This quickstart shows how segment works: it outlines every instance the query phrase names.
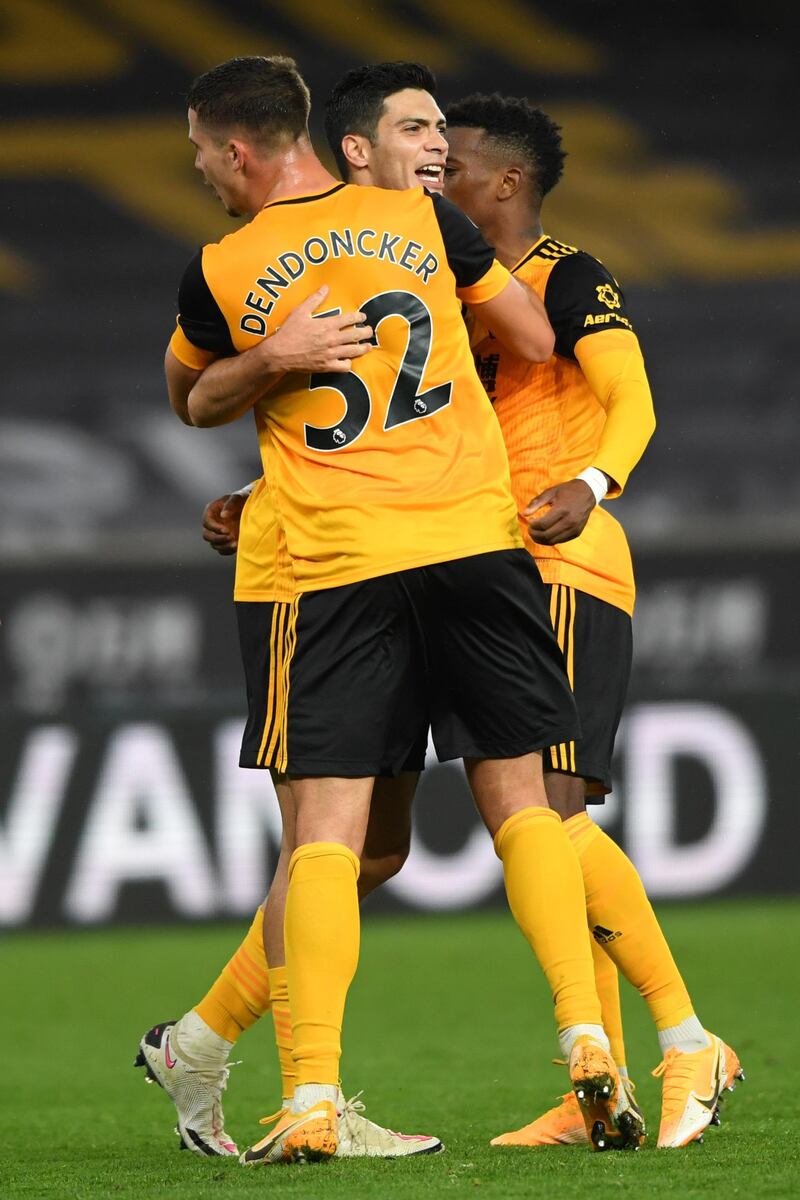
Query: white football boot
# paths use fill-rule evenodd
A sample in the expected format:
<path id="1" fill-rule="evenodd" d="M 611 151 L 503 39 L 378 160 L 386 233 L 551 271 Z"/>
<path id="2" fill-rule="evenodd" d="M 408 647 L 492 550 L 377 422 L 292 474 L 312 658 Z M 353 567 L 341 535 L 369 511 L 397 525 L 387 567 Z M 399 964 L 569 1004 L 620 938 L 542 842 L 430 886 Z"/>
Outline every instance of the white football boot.
<path id="1" fill-rule="evenodd" d="M 337 1102 L 338 1131 L 338 1146 L 335 1157 L 346 1158 L 368 1157 L 385 1158 L 397 1158 L 415 1155 L 436 1153 L 445 1149 L 441 1140 L 431 1135 L 408 1135 L 395 1132 L 380 1126 L 363 1116 L 365 1106 L 360 1099 L 361 1092 L 347 1101 L 340 1090 Z"/>
<path id="2" fill-rule="evenodd" d="M 237 1156 L 239 1152 L 232 1138 L 225 1132 L 221 1098 L 228 1081 L 229 1065 L 218 1065 L 187 1058 L 170 1041 L 176 1022 L 164 1022 L 153 1027 L 142 1037 L 134 1066 L 145 1068 L 147 1082 L 155 1082 L 165 1091 L 174 1104 L 177 1114 L 176 1132 L 181 1139 L 181 1146 L 200 1156 Z"/>

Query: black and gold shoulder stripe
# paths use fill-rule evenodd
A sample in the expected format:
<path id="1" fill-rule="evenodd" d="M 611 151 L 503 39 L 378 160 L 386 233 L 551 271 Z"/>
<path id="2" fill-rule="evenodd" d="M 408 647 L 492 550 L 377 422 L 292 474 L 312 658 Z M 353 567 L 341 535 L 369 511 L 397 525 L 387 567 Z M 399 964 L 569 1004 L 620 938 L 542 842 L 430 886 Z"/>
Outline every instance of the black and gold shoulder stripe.
<path id="1" fill-rule="evenodd" d="M 580 252 L 577 248 L 548 237 L 535 245 L 512 269 L 512 274 L 519 270 L 533 259 L 538 257 L 550 261 L 556 261 Z"/>
<path id="2" fill-rule="evenodd" d="M 547 238 L 535 248 L 534 255 L 540 257 L 550 260 L 557 260 L 578 253 L 578 248 L 556 240 L 552 238 Z"/>

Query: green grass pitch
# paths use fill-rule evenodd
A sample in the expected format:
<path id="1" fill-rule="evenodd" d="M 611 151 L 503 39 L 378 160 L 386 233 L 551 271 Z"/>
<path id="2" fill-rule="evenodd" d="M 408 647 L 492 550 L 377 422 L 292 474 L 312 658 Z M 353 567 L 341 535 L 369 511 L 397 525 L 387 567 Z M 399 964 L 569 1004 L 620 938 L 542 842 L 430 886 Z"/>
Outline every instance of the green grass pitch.
<path id="1" fill-rule="evenodd" d="M 663 910 L 664 925 L 703 1020 L 738 1048 L 748 1080 L 725 1102 L 722 1128 L 707 1132 L 704 1146 L 655 1153 L 652 1141 L 638 1154 L 595 1154 L 584 1148 L 504 1151 L 488 1147 L 490 1136 L 530 1119 L 565 1088 L 565 1072 L 549 1063 L 555 1049 L 550 999 L 526 946 L 506 913 L 427 918 L 365 919 L 360 972 L 352 990 L 345 1031 L 345 1092 L 364 1090 L 368 1116 L 405 1131 L 434 1131 L 446 1141 L 447 1153 L 403 1162 L 363 1161 L 244 1170 L 235 1160 L 203 1160 L 178 1151 L 168 1099 L 131 1067 L 139 1037 L 150 1024 L 178 1015 L 199 998 L 246 928 L 235 926 L 9 935 L 1 951 L 3 1056 L 0 1196 L 206 1199 L 255 1194 L 405 1200 L 439 1197 L 787 1197 L 800 1194 L 798 1008 L 800 997 L 800 901 L 711 902 Z M 278 1107 L 279 1092 L 270 1017 L 241 1040 L 226 1099 L 227 1128 L 243 1147 L 260 1135 L 256 1119 Z M 658 1047 L 645 1007 L 626 985 L 623 995 L 630 1063 L 652 1134 L 657 1130 L 660 1084 L 648 1074 L 658 1061 Z"/>

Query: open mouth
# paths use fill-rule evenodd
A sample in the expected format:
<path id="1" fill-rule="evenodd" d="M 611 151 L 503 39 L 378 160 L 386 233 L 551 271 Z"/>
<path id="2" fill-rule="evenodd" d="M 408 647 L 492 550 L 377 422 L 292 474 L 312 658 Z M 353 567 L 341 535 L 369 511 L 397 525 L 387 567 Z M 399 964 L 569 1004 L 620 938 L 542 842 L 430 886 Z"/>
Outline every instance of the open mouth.
<path id="1" fill-rule="evenodd" d="M 417 169 L 415 173 L 422 184 L 430 189 L 439 190 L 443 189 L 443 176 L 444 168 L 442 163 L 435 164 L 427 164 Z"/>

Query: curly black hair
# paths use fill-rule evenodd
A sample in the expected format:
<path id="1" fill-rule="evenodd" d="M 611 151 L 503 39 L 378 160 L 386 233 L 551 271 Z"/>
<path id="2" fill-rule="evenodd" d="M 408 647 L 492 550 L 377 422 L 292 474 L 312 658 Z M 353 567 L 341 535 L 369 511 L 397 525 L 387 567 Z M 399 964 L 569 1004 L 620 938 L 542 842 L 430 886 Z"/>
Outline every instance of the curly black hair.
<path id="1" fill-rule="evenodd" d="M 562 148 L 561 127 L 540 109 L 534 106 L 525 98 L 505 97 L 497 93 L 490 95 L 475 93 L 448 106 L 445 114 L 449 128 L 464 127 L 482 129 L 501 154 L 522 157 L 529 166 L 533 183 L 541 200 L 561 179 L 566 152 Z"/>
<path id="2" fill-rule="evenodd" d="M 347 72 L 335 85 L 325 105 L 325 132 L 331 149 L 343 178 L 347 179 L 347 163 L 341 147 L 343 137 L 348 134 L 359 134 L 374 142 L 378 123 L 383 115 L 385 99 L 404 89 L 414 89 L 436 94 L 436 78 L 429 68 L 417 63 L 398 61 L 356 67 Z"/>

